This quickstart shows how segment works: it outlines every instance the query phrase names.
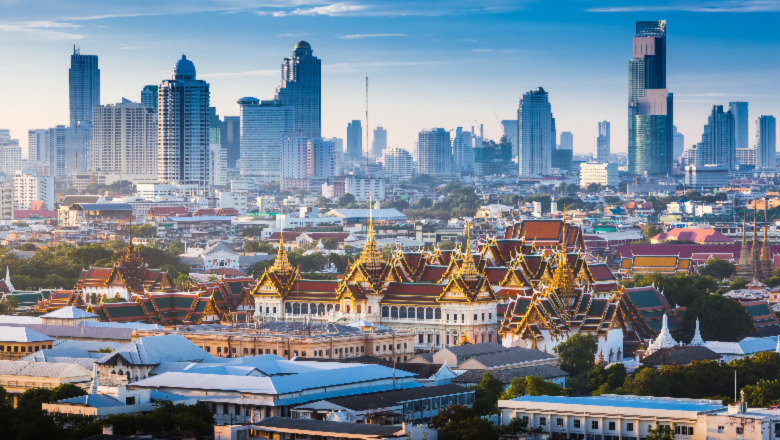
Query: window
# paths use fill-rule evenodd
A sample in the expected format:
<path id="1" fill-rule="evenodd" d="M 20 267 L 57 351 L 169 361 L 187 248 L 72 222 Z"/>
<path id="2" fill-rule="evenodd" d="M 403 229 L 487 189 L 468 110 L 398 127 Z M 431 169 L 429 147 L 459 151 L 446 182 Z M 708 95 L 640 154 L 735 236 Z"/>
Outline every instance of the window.
<path id="1" fill-rule="evenodd" d="M 591 424 L 591 428 L 594 429 L 599 429 L 599 422 L 597 421 L 592 421 Z"/>
<path id="2" fill-rule="evenodd" d="M 546 426 L 546 417 L 540 417 L 539 420 L 539 425 L 542 426 Z"/>
<path id="3" fill-rule="evenodd" d="M 633 423 L 630 422 L 626 424 L 626 431 L 631 432 L 633 432 L 634 428 L 634 427 Z"/>
<path id="4" fill-rule="evenodd" d="M 742 427 L 736 427 L 736 434 L 739 435 L 743 435 L 744 433 L 744 428 Z"/>
<path id="5" fill-rule="evenodd" d="M 484 311 L 481 315 L 481 320 L 484 321 L 485 321 L 485 316 Z"/>
<path id="6" fill-rule="evenodd" d="M 473 321 L 475 321 L 476 323 L 477 319 L 477 315 L 476 312 L 473 316 Z"/>
<path id="7" fill-rule="evenodd" d="M 521 417 L 521 420 L 526 423 L 526 426 L 529 422 L 529 416 L 525 415 Z"/>
<path id="8" fill-rule="evenodd" d="M 563 419 L 561 418 L 556 418 L 556 426 L 558 427 L 562 427 L 563 425 Z"/>
<path id="9" fill-rule="evenodd" d="M 608 422 L 608 430 L 613 431 L 616 429 L 616 425 L 615 422 Z"/>
<path id="10" fill-rule="evenodd" d="M 717 428 L 717 432 L 719 433 L 723 433 L 724 431 L 724 426 L 718 426 Z"/>
<path id="11" fill-rule="evenodd" d="M 581 421 L 579 419 L 575 419 L 574 421 L 573 419 L 573 427 L 577 429 L 579 429 L 581 426 Z"/>
<path id="12" fill-rule="evenodd" d="M 446 321 L 449 321 L 450 319 L 450 315 L 448 314 L 446 314 Z"/>
<path id="13" fill-rule="evenodd" d="M 458 318 L 458 315 L 457 314 L 453 314 L 453 321 L 456 322 L 457 322 Z"/>
<path id="14" fill-rule="evenodd" d="M 135 403 L 135 397 L 133 396 L 129 397 L 126 397 L 126 405 L 134 405 Z"/>
<path id="15" fill-rule="evenodd" d="M 488 313 L 488 319 L 491 320 L 492 320 L 492 313 Z"/>

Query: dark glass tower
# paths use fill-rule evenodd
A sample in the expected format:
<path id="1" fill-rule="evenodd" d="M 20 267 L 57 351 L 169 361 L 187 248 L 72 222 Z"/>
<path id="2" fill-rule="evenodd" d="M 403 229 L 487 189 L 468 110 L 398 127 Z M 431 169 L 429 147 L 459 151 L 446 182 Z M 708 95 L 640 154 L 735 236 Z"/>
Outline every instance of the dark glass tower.
<path id="1" fill-rule="evenodd" d="M 98 55 L 84 55 L 80 54 L 80 50 L 74 46 L 74 51 L 71 57 L 71 66 L 69 70 L 69 93 L 70 127 L 76 127 L 81 124 L 86 124 L 91 125 L 92 119 L 92 108 L 100 105 L 100 71 L 98 67 Z"/>
<path id="2" fill-rule="evenodd" d="M 666 89 L 666 20 L 660 21 L 636 22 L 636 35 L 633 40 L 633 56 L 629 63 L 629 84 L 628 123 L 629 131 L 628 148 L 629 172 L 633 174 L 661 175 L 670 173 L 672 169 L 673 147 L 673 95 Z"/>
<path id="3" fill-rule="evenodd" d="M 285 106 L 294 106 L 294 131 L 299 132 L 306 138 L 316 138 L 321 136 L 321 61 L 313 55 L 311 46 L 306 41 L 301 41 L 295 45 L 293 56 L 289 58 L 285 58 L 282 64 L 282 82 L 277 90 L 276 97 Z"/>
<path id="4" fill-rule="evenodd" d="M 730 170 L 733 169 L 736 162 L 736 155 L 735 118 L 731 110 L 724 112 L 723 106 L 715 105 L 712 109 L 711 113 L 708 119 L 708 123 L 704 126 L 702 140 L 697 146 L 697 160 L 696 164 L 699 166 L 710 165 L 718 165 L 723 166 Z"/>
<path id="5" fill-rule="evenodd" d="M 359 159 L 363 157 L 362 130 L 362 124 L 360 120 L 353 120 L 348 124 L 347 131 L 347 145 L 346 152 L 348 157 L 352 159 Z"/>

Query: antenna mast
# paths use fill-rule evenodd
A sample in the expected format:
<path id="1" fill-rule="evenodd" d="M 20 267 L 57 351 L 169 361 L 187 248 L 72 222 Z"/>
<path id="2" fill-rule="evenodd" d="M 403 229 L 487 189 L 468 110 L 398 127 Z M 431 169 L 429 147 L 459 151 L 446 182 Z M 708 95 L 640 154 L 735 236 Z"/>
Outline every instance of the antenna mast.
<path id="1" fill-rule="evenodd" d="M 369 164 L 369 160 L 372 150 L 370 143 L 370 135 L 369 112 L 369 100 L 368 96 L 369 80 L 368 76 L 366 76 L 365 81 L 365 108 L 366 130 L 366 183 L 366 188 L 368 188 L 370 177 Z"/>

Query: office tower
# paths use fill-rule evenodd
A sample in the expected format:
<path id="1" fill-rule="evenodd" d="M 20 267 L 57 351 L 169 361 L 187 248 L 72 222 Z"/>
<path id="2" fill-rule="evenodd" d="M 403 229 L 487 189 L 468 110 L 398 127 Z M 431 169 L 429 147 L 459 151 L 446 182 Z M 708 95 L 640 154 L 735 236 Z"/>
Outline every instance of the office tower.
<path id="1" fill-rule="evenodd" d="M 227 167 L 231 169 L 236 168 L 236 161 L 240 159 L 240 144 L 241 122 L 240 116 L 224 116 L 222 123 L 221 141 L 223 149 L 225 149 L 227 154 Z"/>
<path id="2" fill-rule="evenodd" d="M 4 173 L 8 178 L 14 175 L 16 171 L 22 169 L 22 149 L 17 139 L 11 139 L 9 130 L 0 130 L 0 172 Z"/>
<path id="3" fill-rule="evenodd" d="M 729 102 L 729 109 L 734 116 L 735 124 L 735 128 L 736 148 L 749 148 L 748 139 L 749 120 L 748 113 L 748 102 Z"/>
<path id="4" fill-rule="evenodd" d="M 107 184 L 120 180 L 129 180 L 135 184 L 156 182 L 158 173 L 158 159 L 157 115 L 153 108 L 139 103 L 124 102 L 115 104 L 99 106 L 93 109 L 92 172 L 105 177 Z"/>
<path id="5" fill-rule="evenodd" d="M 48 129 L 32 129 L 28 131 L 28 145 L 25 159 L 29 162 L 46 162 L 49 160 L 48 155 Z"/>
<path id="6" fill-rule="evenodd" d="M 566 131 L 560 133 L 560 143 L 557 148 L 560 149 L 573 150 L 573 133 Z"/>
<path id="7" fill-rule="evenodd" d="M 421 131 L 418 135 L 418 146 L 417 150 L 419 173 L 434 176 L 452 176 L 453 162 L 450 139 L 450 133 L 442 128 L 434 128 Z"/>
<path id="8" fill-rule="evenodd" d="M 158 106 L 158 85 L 146 85 L 141 92 L 141 104 L 147 107 L 153 108 L 156 113 Z"/>
<path id="9" fill-rule="evenodd" d="M 363 147 L 362 138 L 363 134 L 362 129 L 362 124 L 360 120 L 353 120 L 348 124 L 347 131 L 347 156 L 352 160 L 363 158 Z"/>
<path id="10" fill-rule="evenodd" d="M 227 151 L 218 144 L 210 144 L 209 149 L 209 167 L 210 185 L 215 186 L 224 186 L 228 185 L 227 172 Z"/>
<path id="11" fill-rule="evenodd" d="M 376 159 L 381 158 L 383 152 L 387 147 L 387 132 L 382 126 L 378 126 L 373 132 L 372 147 L 371 154 L 371 158 Z"/>
<path id="12" fill-rule="evenodd" d="M 673 95 L 666 89 L 666 21 L 641 21 L 636 23 L 636 35 L 633 40 L 633 56 L 628 65 L 629 88 L 628 111 L 628 158 L 629 172 L 636 175 L 651 174 L 667 174 L 671 172 L 673 149 L 672 127 L 673 123 Z"/>
<path id="13" fill-rule="evenodd" d="M 758 161 L 756 152 L 757 152 L 756 148 L 736 148 L 735 160 L 738 165 L 751 165 L 755 167 L 757 166 L 757 161 Z"/>
<path id="14" fill-rule="evenodd" d="M 158 180 L 162 183 L 181 185 L 189 192 L 199 192 L 208 187 L 210 181 L 209 174 L 209 84 L 204 81 L 196 79 L 196 69 L 192 62 L 183 55 L 173 68 L 172 79 L 163 81 L 159 87 L 158 130 Z"/>
<path id="15" fill-rule="evenodd" d="M 413 159 L 411 154 L 405 149 L 397 147 L 393 147 L 386 149 L 383 155 L 383 167 L 385 174 L 394 177 L 395 182 L 412 178 L 412 165 Z"/>
<path id="16" fill-rule="evenodd" d="M 294 109 L 290 106 L 285 106 L 278 100 L 261 101 L 251 97 L 239 99 L 241 124 L 240 143 L 241 176 L 256 178 L 263 181 L 272 181 L 281 179 L 282 140 L 293 132 L 294 118 Z"/>
<path id="17" fill-rule="evenodd" d="M 306 41 L 300 41 L 294 48 L 293 57 L 285 58 L 282 64 L 282 81 L 276 92 L 276 99 L 280 100 L 283 106 L 294 106 L 294 132 L 300 132 L 304 137 L 312 138 L 321 137 L 321 63 L 319 59 L 313 56 L 311 47 Z"/>
<path id="18" fill-rule="evenodd" d="M 67 167 L 66 153 L 67 129 L 64 125 L 58 125 L 47 130 L 48 146 L 47 146 L 49 162 L 49 175 L 58 178 L 65 178 L 69 173 Z"/>
<path id="19" fill-rule="evenodd" d="M 608 162 L 611 152 L 611 146 L 610 123 L 607 121 L 602 121 L 598 123 L 598 135 L 596 145 L 596 162 Z"/>
<path id="20" fill-rule="evenodd" d="M 321 138 L 308 139 L 307 150 L 307 177 L 315 179 L 325 179 L 329 177 L 339 175 L 339 154 L 335 143 Z"/>
<path id="21" fill-rule="evenodd" d="M 221 145 L 221 134 L 222 122 L 219 116 L 216 112 L 216 107 L 209 107 L 208 111 L 209 113 L 209 145 Z"/>
<path id="22" fill-rule="evenodd" d="M 473 171 L 475 161 L 474 142 L 474 138 L 471 132 L 463 131 L 462 127 L 457 127 L 455 135 L 452 141 L 452 154 L 454 166 L 454 171 L 457 173 Z"/>
<path id="23" fill-rule="evenodd" d="M 547 92 L 540 87 L 524 94 L 520 99 L 518 111 L 519 155 L 518 159 L 519 165 L 519 176 L 524 177 L 541 177 L 548 174 L 551 163 L 551 153 L 555 148 L 556 139 L 554 122 Z"/>
<path id="24" fill-rule="evenodd" d="M 54 210 L 54 178 L 50 176 L 41 176 L 30 170 L 18 170 L 13 177 L 13 202 L 15 210 L 27 210 L 36 201 L 44 202 L 46 208 L 50 210 Z"/>
<path id="25" fill-rule="evenodd" d="M 774 169 L 776 166 L 776 120 L 774 116 L 762 115 L 756 121 L 756 137 L 757 163 L 758 167 Z"/>
<path id="26" fill-rule="evenodd" d="M 92 108 L 100 105 L 100 71 L 98 67 L 98 55 L 84 55 L 80 54 L 80 50 L 74 46 L 74 51 L 71 57 L 71 66 L 69 70 L 70 127 L 76 127 L 80 124 L 88 123 L 92 123 Z"/>
<path id="27" fill-rule="evenodd" d="M 518 156 L 519 137 L 518 134 L 518 120 L 501 120 L 502 128 L 502 136 L 507 138 L 512 146 L 512 159 Z"/>
<path id="28" fill-rule="evenodd" d="M 697 166 L 716 165 L 722 166 L 729 170 L 733 170 L 736 160 L 735 135 L 735 125 L 734 116 L 731 111 L 724 112 L 723 106 L 713 106 L 713 107 L 707 123 L 704 128 L 701 142 L 697 146 L 697 157 L 696 162 Z"/>
<path id="29" fill-rule="evenodd" d="M 473 148 L 474 158 L 474 173 L 479 176 L 496 175 L 512 175 L 516 174 L 516 166 L 512 161 L 512 146 L 506 136 L 502 136 L 500 142 L 496 143 L 491 140 L 483 141 L 481 145 Z"/>
<path id="30" fill-rule="evenodd" d="M 282 139 L 281 160 L 281 176 L 282 180 L 289 179 L 293 180 L 306 179 L 308 175 L 308 145 L 309 139 L 296 132 Z"/>
<path id="31" fill-rule="evenodd" d="M 679 158 L 683 155 L 684 151 L 684 135 L 678 131 L 676 126 L 673 126 L 673 159 Z"/>

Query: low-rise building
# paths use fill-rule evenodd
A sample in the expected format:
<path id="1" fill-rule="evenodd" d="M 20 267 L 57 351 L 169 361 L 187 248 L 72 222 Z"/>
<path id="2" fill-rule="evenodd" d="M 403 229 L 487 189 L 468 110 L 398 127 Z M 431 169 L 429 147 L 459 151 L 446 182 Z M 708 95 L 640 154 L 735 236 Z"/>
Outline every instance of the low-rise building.
<path id="1" fill-rule="evenodd" d="M 0 359 L 7 360 L 19 359 L 42 349 L 51 348 L 54 340 L 50 337 L 36 331 L 23 327 L 0 326 Z"/>
<path id="2" fill-rule="evenodd" d="M 619 184 L 618 175 L 618 163 L 582 163 L 580 166 L 580 187 L 585 188 L 592 184 L 595 184 L 607 187 L 615 187 Z"/>
<path id="3" fill-rule="evenodd" d="M 18 402 L 19 395 L 30 389 L 37 388 L 51 389 L 66 383 L 71 383 L 85 388 L 89 385 L 91 377 L 89 370 L 72 363 L 63 363 L 19 361 L 0 360 L 0 387 L 4 387 L 10 398 L 11 404 L 15 407 Z"/>

